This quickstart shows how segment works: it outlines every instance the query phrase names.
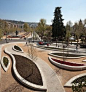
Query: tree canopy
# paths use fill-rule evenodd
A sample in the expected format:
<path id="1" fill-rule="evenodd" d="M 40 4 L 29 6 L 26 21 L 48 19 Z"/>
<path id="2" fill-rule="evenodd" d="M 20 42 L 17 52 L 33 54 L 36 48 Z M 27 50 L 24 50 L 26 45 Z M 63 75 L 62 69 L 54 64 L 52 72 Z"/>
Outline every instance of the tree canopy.
<path id="1" fill-rule="evenodd" d="M 38 24 L 37 29 L 36 29 L 38 33 L 41 37 L 42 38 L 43 37 L 46 30 L 46 20 L 44 19 L 40 19 L 40 22 Z"/>
<path id="2" fill-rule="evenodd" d="M 61 8 L 62 7 L 56 7 L 55 10 L 54 15 L 54 19 L 52 25 L 52 37 L 59 40 L 60 39 L 64 37 L 65 35 L 65 28 L 63 22 L 64 19 L 62 19 Z"/>
<path id="3" fill-rule="evenodd" d="M 24 31 L 27 32 L 29 31 L 29 25 L 26 23 L 24 23 Z"/>

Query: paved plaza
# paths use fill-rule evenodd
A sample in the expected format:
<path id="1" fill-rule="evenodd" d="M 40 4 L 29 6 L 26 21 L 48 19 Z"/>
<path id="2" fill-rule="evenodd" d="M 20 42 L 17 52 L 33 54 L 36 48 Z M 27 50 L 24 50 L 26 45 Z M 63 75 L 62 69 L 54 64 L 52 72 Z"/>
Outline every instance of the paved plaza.
<path id="1" fill-rule="evenodd" d="M 86 70 L 80 71 L 70 71 L 59 68 L 50 63 L 49 59 L 48 61 L 48 56 L 50 55 L 47 55 L 51 52 L 56 52 L 58 51 L 48 50 L 42 49 L 37 47 L 37 49 L 36 46 L 35 42 L 34 45 L 36 49 L 37 53 L 37 58 L 38 58 L 36 62 L 35 63 L 39 65 L 44 75 L 46 82 L 47 87 L 47 91 L 46 92 L 72 92 L 72 89 L 70 88 L 64 87 L 65 83 L 71 79 L 73 77 L 79 74 L 82 74 L 86 72 Z M 9 68 L 7 72 L 5 72 L 1 66 L 0 64 L 0 81 L 1 85 L 0 86 L 1 92 L 11 92 L 9 91 L 14 92 L 44 92 L 46 91 L 40 91 L 34 90 L 30 88 L 28 88 L 26 87 L 16 80 L 17 79 L 13 76 L 12 69 L 12 60 Z M 2 44 L 0 46 L 0 61 L 3 56 L 8 56 L 10 58 L 5 52 L 4 54 L 4 49 L 6 48 L 12 53 L 16 53 L 16 52 L 12 50 L 12 46 L 14 45 L 18 45 L 19 46 L 23 49 L 24 53 L 21 53 L 27 56 L 28 50 L 29 46 L 28 48 L 29 43 L 27 44 L 26 45 L 26 41 L 21 41 L 23 42 L 14 42 Z M 86 62 L 82 62 L 85 58 L 86 60 L 86 57 L 82 57 L 84 58 L 74 59 L 66 59 L 66 61 L 79 63 L 83 63 L 85 64 Z M 84 54 L 85 56 L 85 49 L 78 49 L 78 53 L 77 51 L 73 52 L 76 54 Z M 71 45 L 71 43 L 68 48 L 68 49 L 72 50 L 76 50 L 76 49 L 75 45 Z M 55 47 L 55 43 L 50 45 L 51 47 Z M 57 44 L 60 46 L 61 49 L 62 45 L 61 43 L 60 43 Z M 63 59 L 60 58 L 56 58 L 61 60 Z M 17 53 L 19 53 L 18 51 Z"/>

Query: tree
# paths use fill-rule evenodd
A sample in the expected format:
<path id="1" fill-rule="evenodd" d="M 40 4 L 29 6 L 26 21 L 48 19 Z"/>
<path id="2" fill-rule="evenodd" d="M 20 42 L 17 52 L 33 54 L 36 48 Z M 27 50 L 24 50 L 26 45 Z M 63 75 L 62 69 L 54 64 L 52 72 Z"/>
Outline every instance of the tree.
<path id="1" fill-rule="evenodd" d="M 69 25 L 70 29 L 69 27 L 71 37 L 73 34 L 74 36 L 73 24 L 70 20 L 69 22 L 68 20 L 67 25 Z"/>
<path id="2" fill-rule="evenodd" d="M 39 21 L 36 31 L 37 29 L 37 32 L 42 39 L 44 35 L 46 30 L 46 20 L 44 19 L 40 19 L 40 23 Z"/>
<path id="3" fill-rule="evenodd" d="M 29 25 L 26 23 L 24 23 L 24 31 L 27 32 L 29 31 Z"/>
<path id="4" fill-rule="evenodd" d="M 2 34 L 2 30 L 0 28 L 0 39 L 1 41 Z"/>
<path id="5" fill-rule="evenodd" d="M 74 26 L 75 36 L 77 40 L 77 46 L 78 44 L 79 39 L 81 35 L 82 34 L 83 34 L 84 25 L 83 24 L 81 18 L 79 22 L 80 23 L 75 23 Z"/>
<path id="6" fill-rule="evenodd" d="M 84 22 L 83 26 L 84 24 L 83 30 L 83 34 L 82 32 L 83 36 L 83 41 L 85 41 L 86 44 L 86 19 L 85 18 Z M 85 38 L 85 39 L 84 39 L 84 38 Z"/>
<path id="7" fill-rule="evenodd" d="M 67 45 L 69 45 L 69 41 L 70 35 L 70 25 L 67 24 L 66 27 L 66 37 Z"/>
<path id="8" fill-rule="evenodd" d="M 52 26 L 50 25 L 46 25 L 46 29 L 44 35 L 46 41 L 51 41 L 52 31 Z"/>
<path id="9" fill-rule="evenodd" d="M 4 26 L 4 21 L 0 19 L 0 41 L 1 39 L 1 38 L 3 34 L 2 35 Z"/>
<path id="10" fill-rule="evenodd" d="M 34 44 L 29 44 L 28 50 L 28 54 L 31 59 L 36 61 L 37 59 L 37 52 L 34 46 L 32 45 Z"/>
<path id="11" fill-rule="evenodd" d="M 81 19 L 80 20 L 78 26 L 79 24 L 79 32 L 80 30 L 82 34 L 83 31 L 83 28 L 84 26 Z"/>
<path id="12" fill-rule="evenodd" d="M 84 19 L 84 26 L 86 23 L 86 19 Z"/>
<path id="13" fill-rule="evenodd" d="M 5 20 L 4 25 L 4 29 L 6 33 L 6 42 L 7 44 L 7 40 L 8 28 L 8 24 Z"/>
<path id="14" fill-rule="evenodd" d="M 73 24 L 71 21 L 68 21 L 67 23 L 71 28 Z"/>
<path id="15" fill-rule="evenodd" d="M 61 7 L 56 7 L 55 10 L 54 15 L 54 19 L 52 25 L 52 36 L 56 41 L 57 39 L 60 40 L 65 36 L 65 28 L 63 24 L 63 20 L 65 19 L 62 19 L 61 9 L 60 11 Z"/>
<path id="16" fill-rule="evenodd" d="M 78 42 L 80 35 L 80 33 L 78 29 L 78 24 L 76 22 L 74 25 L 74 29 L 75 37 L 77 40 L 77 44 L 78 46 Z"/>

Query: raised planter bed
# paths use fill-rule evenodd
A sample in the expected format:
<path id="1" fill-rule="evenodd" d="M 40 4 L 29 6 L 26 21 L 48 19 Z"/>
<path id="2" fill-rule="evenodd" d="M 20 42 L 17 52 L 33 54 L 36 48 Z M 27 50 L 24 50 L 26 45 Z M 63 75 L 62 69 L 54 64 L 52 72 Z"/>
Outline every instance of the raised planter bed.
<path id="1" fill-rule="evenodd" d="M 10 61 L 8 57 L 7 56 L 3 56 L 1 62 L 2 67 L 6 73 L 6 71 L 7 71 L 10 65 Z"/>
<path id="2" fill-rule="evenodd" d="M 16 45 L 15 44 L 12 48 L 14 51 L 21 52 L 23 53 L 24 52 L 22 48 Z"/>
<path id="3" fill-rule="evenodd" d="M 34 64 L 31 60 L 19 55 L 12 55 L 14 56 L 17 63 L 16 62 L 16 66 L 17 70 L 21 77 L 22 77 L 26 80 L 32 83 L 39 85 L 43 85 L 42 78 L 39 70 L 35 64 L 35 62 Z"/>
<path id="4" fill-rule="evenodd" d="M 72 83 L 77 83 L 86 81 L 86 75 L 85 75 L 83 76 L 82 76 L 74 80 Z"/>
<path id="5" fill-rule="evenodd" d="M 86 44 L 82 44 L 81 43 L 80 48 L 86 48 Z"/>
<path id="6" fill-rule="evenodd" d="M 83 59 L 85 60 L 81 60 L 84 62 L 86 62 L 86 59 Z"/>
<path id="7" fill-rule="evenodd" d="M 58 67 L 69 70 L 82 70 L 86 69 L 86 65 L 84 64 L 77 63 L 71 62 L 69 62 L 58 60 L 55 58 L 49 57 L 49 59 L 51 62 L 52 63 Z"/>
<path id="8" fill-rule="evenodd" d="M 39 80 L 41 79 L 34 73 L 37 73 L 35 72 L 35 68 L 33 67 L 33 64 L 28 65 L 30 64 L 28 64 L 29 62 L 28 60 L 30 60 L 30 62 L 30 63 L 35 61 L 32 61 L 32 60 L 28 58 L 24 55 L 25 56 L 20 56 L 22 57 L 26 59 L 27 60 L 22 59 L 19 58 L 17 54 L 17 59 L 15 54 L 15 56 L 10 52 L 6 49 L 8 48 L 5 48 L 5 52 L 6 54 L 7 52 L 8 56 L 9 54 L 12 59 L 13 63 L 13 68 L 12 66 L 13 70 L 13 71 L 16 77 L 20 82 L 26 86 L 36 90 L 41 90 L 46 91 L 47 89 L 46 90 L 46 85 L 45 81 L 43 77 L 43 74 L 41 73 L 43 84 L 42 82 L 40 86 L 40 82 L 39 84 L 35 83 Z M 39 67 L 39 71 L 42 71 L 40 69 Z M 36 80 L 37 78 L 38 77 L 38 80 Z M 35 78 L 36 82 L 34 81 Z M 32 69 L 31 70 L 32 67 L 34 68 Z M 33 73 L 33 77 L 32 74 L 32 72 Z M 35 74 L 36 75 L 36 79 L 35 76 Z M 19 65 L 18 63 L 19 61 Z M 28 74 L 29 72 L 29 76 Z M 32 79 L 31 77 L 32 76 Z"/>
<path id="9" fill-rule="evenodd" d="M 70 59 L 74 58 L 78 58 L 85 57 L 85 55 L 72 54 L 62 53 L 49 53 L 49 55 L 61 58 L 64 58 L 62 57 Z"/>
<path id="10" fill-rule="evenodd" d="M 84 74 L 80 74 L 76 76 L 75 76 L 68 81 L 64 86 L 67 87 L 71 87 L 73 83 L 77 83 L 78 84 L 80 82 L 84 82 L 85 79 L 86 81 L 86 73 L 82 73 Z"/>

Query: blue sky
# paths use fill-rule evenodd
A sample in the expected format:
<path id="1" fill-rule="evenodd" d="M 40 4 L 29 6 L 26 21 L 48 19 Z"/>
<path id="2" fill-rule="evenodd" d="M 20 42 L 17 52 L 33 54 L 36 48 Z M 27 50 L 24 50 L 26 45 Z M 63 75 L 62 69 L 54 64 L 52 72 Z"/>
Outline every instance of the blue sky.
<path id="1" fill-rule="evenodd" d="M 54 17 L 53 18 L 54 13 L 53 13 L 55 9 L 55 7 L 57 7 L 61 6 L 62 8 L 61 10 L 63 15 L 64 23 L 65 25 L 70 19 L 73 23 L 76 22 L 81 19 L 83 20 L 86 19 L 86 0 L 0 0 L 0 18 L 3 19 L 7 19 L 16 20 L 28 22 L 40 22 L 38 21 L 42 18 L 46 19 L 47 23 L 48 24 L 52 24 L 52 22 L 50 21 L 52 21 Z"/>

